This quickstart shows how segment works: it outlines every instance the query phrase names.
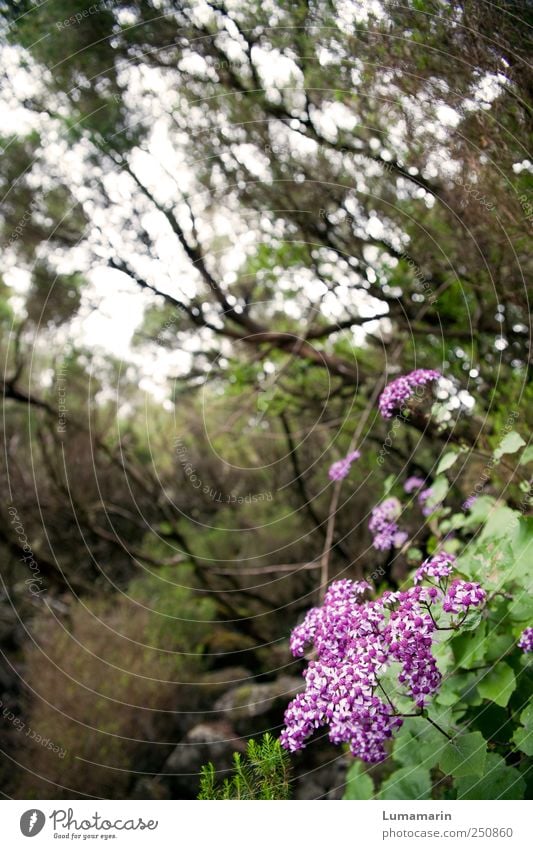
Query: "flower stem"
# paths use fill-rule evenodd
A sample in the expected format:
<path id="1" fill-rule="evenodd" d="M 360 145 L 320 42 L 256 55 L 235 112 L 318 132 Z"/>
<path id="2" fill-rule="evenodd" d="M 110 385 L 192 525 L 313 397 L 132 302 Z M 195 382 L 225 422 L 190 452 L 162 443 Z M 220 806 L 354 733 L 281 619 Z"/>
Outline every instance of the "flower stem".
<path id="1" fill-rule="evenodd" d="M 431 724 L 446 737 L 450 742 L 454 738 L 445 731 L 434 721 L 428 716 L 426 715 L 425 717 L 428 721 Z"/>
<path id="2" fill-rule="evenodd" d="M 393 710 L 396 715 L 397 713 L 396 708 L 392 701 L 391 700 L 380 682 L 378 680 L 377 685 L 380 688 L 389 704 Z"/>

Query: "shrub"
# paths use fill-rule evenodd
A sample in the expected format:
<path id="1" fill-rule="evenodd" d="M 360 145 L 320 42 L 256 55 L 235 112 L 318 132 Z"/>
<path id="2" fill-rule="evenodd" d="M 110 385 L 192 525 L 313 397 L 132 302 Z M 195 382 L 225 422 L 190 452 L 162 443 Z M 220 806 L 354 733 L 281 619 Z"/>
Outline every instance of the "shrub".
<path id="1" fill-rule="evenodd" d="M 238 752 L 233 755 L 234 764 L 233 775 L 225 780 L 218 788 L 215 783 L 216 778 L 214 765 L 210 763 L 202 768 L 200 791 L 198 798 L 202 800 L 260 800 L 289 799 L 289 759 L 278 741 L 267 732 L 259 742 L 252 739 L 248 743 L 246 755 L 242 757 Z"/>

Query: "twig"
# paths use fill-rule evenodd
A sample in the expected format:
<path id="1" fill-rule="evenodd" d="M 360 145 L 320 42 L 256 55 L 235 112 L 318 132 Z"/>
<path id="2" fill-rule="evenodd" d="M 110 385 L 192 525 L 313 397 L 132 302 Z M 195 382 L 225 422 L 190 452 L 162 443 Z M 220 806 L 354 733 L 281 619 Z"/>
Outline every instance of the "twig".
<path id="1" fill-rule="evenodd" d="M 450 735 L 428 716 L 426 714 L 425 718 L 439 731 L 451 742 L 454 738 Z"/>
<path id="2" fill-rule="evenodd" d="M 342 483 L 342 478 L 334 482 L 332 497 L 330 503 L 326 532 L 326 538 L 321 558 L 321 577 L 319 589 L 319 599 L 323 602 L 328 582 L 330 557 L 340 494 Z M 368 402 L 350 442 L 348 453 L 353 451 L 361 436 L 363 430 L 369 418 L 377 398 L 382 388 L 383 380 L 378 380 Z"/>

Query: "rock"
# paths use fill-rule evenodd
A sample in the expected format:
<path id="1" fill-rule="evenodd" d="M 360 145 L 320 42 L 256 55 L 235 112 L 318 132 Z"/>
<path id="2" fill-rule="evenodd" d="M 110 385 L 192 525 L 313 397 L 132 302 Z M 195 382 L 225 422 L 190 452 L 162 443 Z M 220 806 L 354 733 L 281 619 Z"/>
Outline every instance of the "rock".
<path id="1" fill-rule="evenodd" d="M 231 654 L 249 653 L 255 649 L 256 642 L 249 636 L 228 628 L 219 627 L 213 629 L 206 643 L 206 647 L 210 654 L 224 655 Z M 228 662 L 231 659 L 227 658 Z"/>
<path id="2" fill-rule="evenodd" d="M 211 761 L 215 766 L 219 780 L 223 779 L 225 773 L 231 769 L 234 751 L 245 752 L 246 744 L 239 736 L 232 725 L 225 720 L 204 721 L 192 727 L 172 752 L 155 781 L 158 788 L 164 787 L 172 799 L 196 799 L 199 787 L 199 776 L 201 767 Z"/>
<path id="3" fill-rule="evenodd" d="M 222 669 L 206 673 L 202 678 L 200 684 L 202 688 L 203 701 L 209 700 L 211 707 L 214 700 L 230 688 L 246 683 L 253 677 L 251 672 L 243 666 L 229 666 Z"/>
<path id="4" fill-rule="evenodd" d="M 215 702 L 214 709 L 219 712 L 226 714 L 228 719 L 232 721 L 248 719 L 264 715 L 276 708 L 284 707 L 304 685 L 303 678 L 291 676 L 281 676 L 272 682 L 262 683 L 251 682 L 231 689 L 226 692 Z"/>
<path id="5" fill-rule="evenodd" d="M 332 747 L 324 751 L 320 746 L 315 749 L 311 743 L 310 749 L 304 752 L 305 757 L 299 762 L 293 763 L 294 770 L 293 777 L 293 798 L 297 800 L 335 800 L 342 799 L 346 782 L 346 770 L 352 759 Z"/>

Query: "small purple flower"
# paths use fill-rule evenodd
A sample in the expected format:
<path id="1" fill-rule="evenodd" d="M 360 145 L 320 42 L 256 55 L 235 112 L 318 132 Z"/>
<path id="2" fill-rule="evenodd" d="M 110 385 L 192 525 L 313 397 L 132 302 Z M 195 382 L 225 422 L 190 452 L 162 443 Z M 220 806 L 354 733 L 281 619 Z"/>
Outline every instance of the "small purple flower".
<path id="1" fill-rule="evenodd" d="M 392 497 L 373 508 L 369 524 L 369 529 L 373 536 L 373 545 L 376 550 L 386 551 L 394 547 L 400 548 L 406 540 L 408 535 L 404 531 L 400 531 L 399 527 L 395 520 L 398 518 L 401 512 L 401 502 L 396 498 Z"/>
<path id="2" fill-rule="evenodd" d="M 404 405 L 412 396 L 418 386 L 423 386 L 431 382 L 439 379 L 442 375 L 437 370 L 421 369 L 417 369 L 406 375 L 399 377 L 388 384 L 381 394 L 378 403 L 379 410 L 383 418 L 391 418 L 395 411 L 401 409 Z"/>
<path id="3" fill-rule="evenodd" d="M 518 647 L 522 649 L 526 653 L 533 652 L 533 627 L 527 627 L 522 633 L 518 642 Z"/>
<path id="4" fill-rule="evenodd" d="M 401 512 L 401 503 L 397 498 L 393 497 L 387 499 L 380 504 L 373 508 L 369 524 L 369 528 L 371 532 L 378 530 L 385 524 L 398 518 Z"/>
<path id="5" fill-rule="evenodd" d="M 411 476 L 405 481 L 404 486 L 404 490 L 408 495 L 414 491 L 420 489 L 424 485 L 425 481 L 423 478 L 416 476 Z"/>
<path id="6" fill-rule="evenodd" d="M 462 506 L 464 510 L 470 510 L 477 500 L 477 496 L 475 495 L 470 495 L 464 502 Z"/>
<path id="7" fill-rule="evenodd" d="M 334 481 L 344 479 L 348 474 L 350 470 L 351 464 L 361 456 L 359 451 L 356 450 L 351 452 L 344 458 L 332 464 L 329 470 L 329 478 Z"/>
<path id="8" fill-rule="evenodd" d="M 421 508 L 421 511 L 424 516 L 429 516 L 436 510 L 438 505 L 432 505 L 427 502 L 433 497 L 433 491 L 431 487 L 419 492 L 417 499 L 419 504 Z"/>
<path id="9" fill-rule="evenodd" d="M 450 613 L 466 613 L 470 607 L 476 607 L 482 605 L 486 599 L 486 593 L 477 582 L 466 582 L 456 578 L 452 583 L 448 590 L 443 602 L 443 611 Z"/>
<path id="10" fill-rule="evenodd" d="M 443 551 L 425 560 L 415 573 L 414 580 L 414 584 L 419 583 L 426 578 L 431 577 L 439 579 L 446 579 L 451 573 L 454 567 L 456 560 L 455 556 L 447 552 Z"/>
<path id="11" fill-rule="evenodd" d="M 404 531 L 397 531 L 393 537 L 393 546 L 396 548 L 401 548 L 408 539 L 408 533 Z"/>

